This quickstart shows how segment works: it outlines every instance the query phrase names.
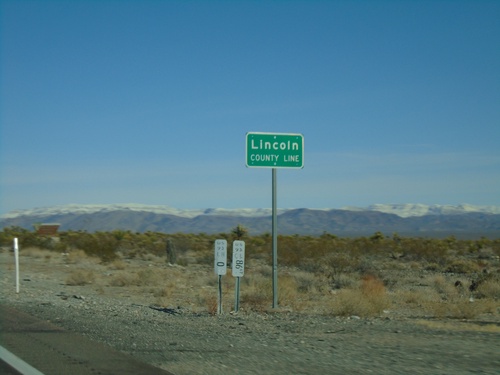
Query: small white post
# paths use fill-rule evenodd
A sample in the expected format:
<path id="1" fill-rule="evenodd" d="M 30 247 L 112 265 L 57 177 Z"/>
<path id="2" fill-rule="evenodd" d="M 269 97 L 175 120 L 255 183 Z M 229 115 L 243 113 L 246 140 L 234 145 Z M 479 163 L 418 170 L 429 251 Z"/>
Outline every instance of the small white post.
<path id="1" fill-rule="evenodd" d="M 14 245 L 15 262 L 16 282 L 16 293 L 19 293 L 20 286 L 19 285 L 19 253 L 18 242 L 18 238 L 14 238 L 14 242 L 13 247 Z"/>
<path id="2" fill-rule="evenodd" d="M 214 266 L 215 272 L 218 276 L 218 306 L 217 313 L 222 315 L 222 275 L 225 275 L 227 270 L 227 240 L 223 239 L 216 239 L 215 242 L 215 249 Z"/>
<path id="3" fill-rule="evenodd" d="M 237 240 L 233 242 L 232 272 L 233 276 L 236 277 L 235 294 L 235 312 L 239 312 L 240 287 L 240 278 L 244 275 L 245 257 L 245 242 L 243 241 Z"/>

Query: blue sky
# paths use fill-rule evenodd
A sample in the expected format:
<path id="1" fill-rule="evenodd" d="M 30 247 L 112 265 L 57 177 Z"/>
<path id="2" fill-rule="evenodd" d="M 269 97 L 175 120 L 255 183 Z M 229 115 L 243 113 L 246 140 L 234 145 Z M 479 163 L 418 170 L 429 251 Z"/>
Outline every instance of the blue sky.
<path id="1" fill-rule="evenodd" d="M 271 170 L 245 167 L 245 133 L 250 132 L 303 133 L 305 153 L 303 170 L 278 170 L 278 207 L 335 208 L 383 203 L 403 203 L 500 205 L 500 1 L 263 1 L 5 1 L 1 3 L 0 107 L 1 214 L 11 210 L 74 203 L 137 203 L 167 205 L 180 208 L 258 208 L 271 206 Z"/>

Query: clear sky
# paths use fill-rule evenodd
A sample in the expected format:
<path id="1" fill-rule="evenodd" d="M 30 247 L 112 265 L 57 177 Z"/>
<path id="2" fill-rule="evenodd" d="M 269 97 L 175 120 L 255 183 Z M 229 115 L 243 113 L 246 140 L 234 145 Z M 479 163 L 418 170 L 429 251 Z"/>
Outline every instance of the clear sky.
<path id="1" fill-rule="evenodd" d="M 99 1 L 19 1 L 0 0 L 1 64 L 1 151 L 1 211 L 65 204 L 141 203 L 186 208 L 258 208 L 271 206 L 271 170 L 245 167 L 245 133 L 253 132 L 303 133 L 305 146 L 304 169 L 277 170 L 279 208 L 336 208 L 384 203 L 403 203 L 500 205 L 500 1 L 153 1 L 149 0 Z"/>

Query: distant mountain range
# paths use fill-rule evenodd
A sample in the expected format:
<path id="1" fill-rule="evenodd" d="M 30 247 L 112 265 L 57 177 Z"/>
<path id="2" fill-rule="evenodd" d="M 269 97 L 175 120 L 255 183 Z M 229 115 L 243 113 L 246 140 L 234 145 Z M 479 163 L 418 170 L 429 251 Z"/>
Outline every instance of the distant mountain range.
<path id="1" fill-rule="evenodd" d="M 365 208 L 347 207 L 340 209 L 278 209 L 278 233 L 283 234 L 298 234 L 317 235 L 326 232 L 342 236 L 354 236 L 369 235 L 378 231 L 388 234 L 396 232 L 402 235 L 438 237 L 453 235 L 460 237 L 476 237 L 483 236 L 500 238 L 500 207 L 492 206 L 476 206 L 464 204 L 455 206 L 445 205 L 399 204 L 377 204 Z M 239 224 L 249 228 L 250 235 L 271 232 L 271 209 L 225 209 L 221 208 L 201 209 L 180 209 L 158 205 L 124 204 L 96 205 L 82 205 L 73 204 L 13 211 L 0 216 L 0 227 L 18 226 L 31 229 L 35 223 L 61 223 L 61 230 L 109 231 L 118 229 L 139 232 L 152 231 L 168 233 L 226 233 Z"/>

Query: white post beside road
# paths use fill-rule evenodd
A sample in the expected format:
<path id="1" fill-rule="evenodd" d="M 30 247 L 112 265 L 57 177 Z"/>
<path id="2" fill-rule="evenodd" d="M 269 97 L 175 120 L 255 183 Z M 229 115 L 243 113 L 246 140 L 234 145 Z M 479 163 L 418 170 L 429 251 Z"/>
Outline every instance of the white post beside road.
<path id="1" fill-rule="evenodd" d="M 19 285 L 19 253 L 18 242 L 18 238 L 14 238 L 13 245 L 14 246 L 15 262 L 16 282 L 16 293 L 19 293 L 20 286 Z"/>
<path id="2" fill-rule="evenodd" d="M 245 257 L 245 242 L 240 240 L 233 241 L 232 271 L 233 277 L 236 277 L 235 293 L 235 312 L 239 312 L 240 287 L 240 278 L 244 275 Z"/>
<path id="3" fill-rule="evenodd" d="M 215 272 L 218 276 L 218 306 L 217 313 L 222 315 L 222 275 L 225 275 L 227 270 L 227 241 L 224 239 L 217 239 L 214 246 L 215 250 L 214 265 Z"/>

